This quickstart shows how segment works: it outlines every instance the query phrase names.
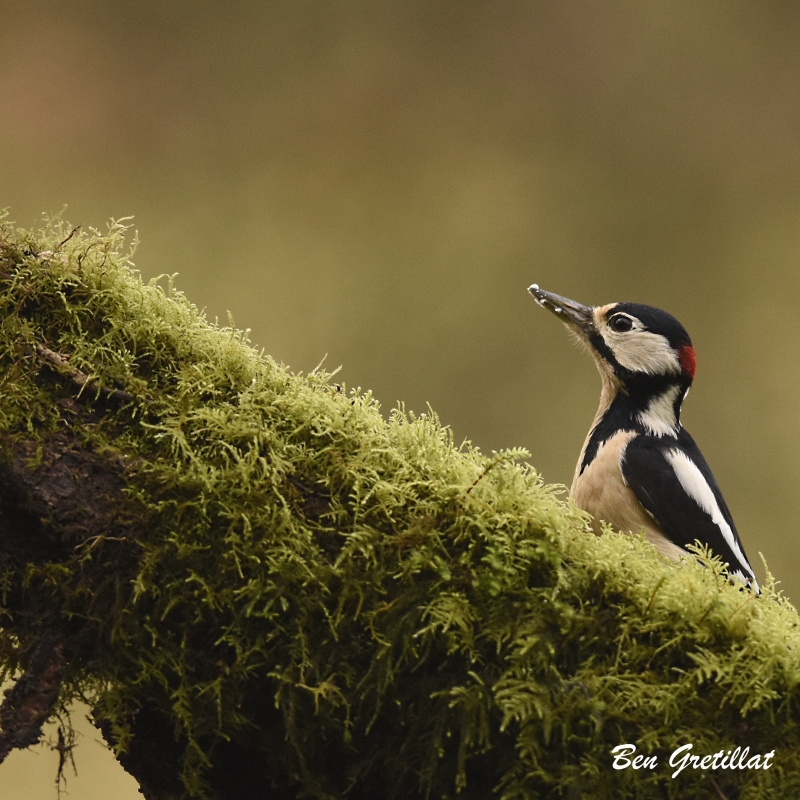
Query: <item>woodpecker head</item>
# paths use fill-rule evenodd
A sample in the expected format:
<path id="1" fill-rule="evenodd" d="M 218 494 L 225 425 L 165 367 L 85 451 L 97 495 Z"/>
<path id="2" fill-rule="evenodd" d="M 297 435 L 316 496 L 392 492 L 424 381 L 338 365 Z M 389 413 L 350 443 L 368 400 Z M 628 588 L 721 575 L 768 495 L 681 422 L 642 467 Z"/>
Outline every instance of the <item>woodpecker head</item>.
<path id="1" fill-rule="evenodd" d="M 671 388 L 675 400 L 682 400 L 693 380 L 696 366 L 694 349 L 686 330 L 673 316 L 654 307 L 632 303 L 619 303 L 594 307 L 586 306 L 543 290 L 535 284 L 529 287 L 529 291 L 539 305 L 553 313 L 566 324 L 589 349 L 595 360 L 605 384 L 628 395 L 651 397 Z"/>

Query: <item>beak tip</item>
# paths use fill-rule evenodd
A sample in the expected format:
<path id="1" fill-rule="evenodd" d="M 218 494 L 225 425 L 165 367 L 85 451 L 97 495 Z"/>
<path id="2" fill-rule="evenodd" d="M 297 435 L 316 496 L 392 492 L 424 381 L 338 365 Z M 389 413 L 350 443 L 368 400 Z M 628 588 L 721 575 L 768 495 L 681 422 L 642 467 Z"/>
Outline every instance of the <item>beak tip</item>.
<path id="1" fill-rule="evenodd" d="M 544 307 L 543 299 L 540 293 L 541 291 L 539 285 L 535 283 L 529 286 L 527 290 L 529 293 L 540 306 Z"/>
<path id="2" fill-rule="evenodd" d="M 528 287 L 528 291 L 538 306 L 557 315 L 557 316 L 563 320 L 564 318 L 561 314 L 561 310 L 558 306 L 554 304 L 550 298 L 549 293 L 541 289 L 538 284 L 534 283 Z"/>

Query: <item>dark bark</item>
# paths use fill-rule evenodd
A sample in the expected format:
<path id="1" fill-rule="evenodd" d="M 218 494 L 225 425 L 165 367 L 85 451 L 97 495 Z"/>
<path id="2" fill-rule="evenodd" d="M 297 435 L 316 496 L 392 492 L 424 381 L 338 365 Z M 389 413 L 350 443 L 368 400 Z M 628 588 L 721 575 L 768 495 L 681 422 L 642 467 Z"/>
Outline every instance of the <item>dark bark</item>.
<path id="1" fill-rule="evenodd" d="M 64 642 L 60 631 L 45 630 L 34 650 L 27 670 L 6 693 L 0 709 L 0 764 L 13 749 L 28 747 L 38 742 L 42 734 L 42 727 L 52 714 L 58 699 L 60 684 L 66 664 Z"/>
<path id="2" fill-rule="evenodd" d="M 26 564 L 61 561 L 106 539 L 123 540 L 137 536 L 135 526 L 119 512 L 124 507 L 125 467 L 123 459 L 95 453 L 86 447 L 74 430 L 97 422 L 99 413 L 67 399 L 59 404 L 70 423 L 59 434 L 39 440 L 16 439 L 4 442 L 7 458 L 0 468 L 0 559 L 23 570 Z M 40 741 L 43 725 L 54 713 L 62 677 L 69 661 L 68 637 L 78 635 L 80 623 L 55 623 L 58 615 L 55 609 L 52 618 L 43 620 L 43 624 L 62 627 L 45 627 L 38 642 L 19 654 L 25 672 L 7 692 L 0 710 L 0 763 L 13 748 L 26 748 Z M 177 800 L 185 795 L 180 776 L 181 748 L 176 741 L 173 721 L 145 710 L 133 717 L 134 745 L 118 760 L 139 783 L 146 800 Z M 8 597 L 5 627 L 14 629 L 15 614 L 23 608 L 24 598 Z M 96 724 L 110 745 L 114 743 L 109 724 L 97 719 Z M 222 800 L 243 795 L 220 794 Z"/>
<path id="3" fill-rule="evenodd" d="M 184 795 L 184 788 L 180 778 L 179 766 L 182 748 L 176 740 L 173 731 L 175 726 L 161 714 L 146 707 L 139 710 L 131 720 L 131 729 L 134 737 L 129 748 L 119 756 L 119 760 L 124 769 L 136 779 L 146 800 L 180 800 Z M 114 738 L 111 725 L 107 720 L 95 719 L 95 723 L 109 744 L 114 745 Z"/>
<path id="4" fill-rule="evenodd" d="M 7 458 L 0 468 L 0 559 L 22 570 L 30 563 L 60 562 L 103 541 L 135 541 L 142 522 L 125 517 L 126 464 L 124 458 L 92 452 L 77 432 L 98 423 L 103 412 L 72 400 L 62 400 L 59 404 L 65 417 L 63 431 L 40 440 L 10 439 L 2 443 Z M 18 655 L 25 670 L 0 705 L 0 763 L 12 749 L 29 747 L 40 741 L 43 726 L 55 711 L 61 679 L 69 661 L 69 638 L 80 634 L 80 623 L 59 621 L 56 609 L 43 623 L 41 638 Z M 179 800 L 188 796 L 180 775 L 186 742 L 176 733 L 175 721 L 148 705 L 147 689 L 131 693 L 132 701 L 139 704 L 127 719 L 132 736 L 130 746 L 117 758 L 124 769 L 136 779 L 146 800 Z M 263 703 L 265 716 L 274 718 L 270 731 L 253 732 L 261 747 L 249 748 L 246 735 L 242 740 L 218 743 L 213 747 L 213 766 L 206 774 L 208 800 L 289 800 L 296 795 L 289 789 L 297 780 L 280 768 L 264 763 L 263 739 L 273 739 L 277 751 L 284 737 L 280 716 L 268 701 Z M 301 505 L 318 513 L 326 500 L 297 480 L 291 481 Z M 24 597 L 8 597 L 6 628 L 13 629 L 15 612 L 24 609 Z M 111 747 L 116 744 L 111 723 L 95 713 L 94 722 Z M 107 402 L 122 398 L 107 394 L 101 398 Z M 276 772 L 283 772 L 281 787 L 276 781 Z"/>

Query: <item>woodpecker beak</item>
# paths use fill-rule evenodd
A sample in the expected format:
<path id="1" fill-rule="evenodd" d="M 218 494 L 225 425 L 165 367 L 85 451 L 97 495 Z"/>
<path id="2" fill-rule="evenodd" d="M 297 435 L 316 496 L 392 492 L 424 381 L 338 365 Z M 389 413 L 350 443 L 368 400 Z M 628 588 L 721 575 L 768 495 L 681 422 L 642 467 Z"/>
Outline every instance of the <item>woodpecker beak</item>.
<path id="1" fill-rule="evenodd" d="M 540 306 L 552 312 L 562 321 L 585 336 L 595 331 L 594 317 L 592 307 L 582 305 L 576 302 L 552 293 L 540 289 L 536 283 L 527 288 L 529 292 Z"/>

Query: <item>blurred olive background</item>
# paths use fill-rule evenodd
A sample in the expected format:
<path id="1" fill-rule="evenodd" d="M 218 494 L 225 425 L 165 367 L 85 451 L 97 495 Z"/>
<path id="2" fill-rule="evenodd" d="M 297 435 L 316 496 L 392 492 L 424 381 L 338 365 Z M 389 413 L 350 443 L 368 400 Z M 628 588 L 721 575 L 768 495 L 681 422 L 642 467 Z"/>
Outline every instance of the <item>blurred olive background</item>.
<path id="1" fill-rule="evenodd" d="M 24 227 L 67 204 L 66 219 L 102 228 L 109 217 L 133 216 L 142 241 L 135 260 L 144 277 L 178 272 L 177 286 L 210 315 L 252 329 L 252 342 L 297 371 L 343 366 L 338 380 L 373 391 L 387 413 L 400 400 L 417 413 L 431 406 L 456 434 L 485 450 L 524 445 L 546 481 L 568 484 L 599 395 L 599 379 L 589 358 L 577 350 L 554 318 L 538 308 L 524 290 L 531 282 L 586 303 L 634 300 L 668 309 L 686 325 L 695 342 L 700 368 L 683 417 L 714 469 L 760 577 L 760 550 L 791 598 L 800 597 L 800 543 L 795 531 L 800 505 L 800 316 L 800 5 L 793 1 L 575 0 L 512 2 L 344 0 L 47 2 L 0 0 L 0 203 Z M 85 729 L 76 778 L 67 784 L 71 800 L 136 798 L 135 787 Z M 54 800 L 55 754 L 42 749 L 12 755 L 0 769 L 0 796 L 13 800 Z"/>

